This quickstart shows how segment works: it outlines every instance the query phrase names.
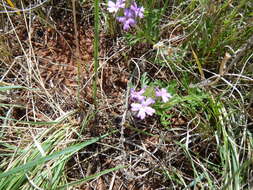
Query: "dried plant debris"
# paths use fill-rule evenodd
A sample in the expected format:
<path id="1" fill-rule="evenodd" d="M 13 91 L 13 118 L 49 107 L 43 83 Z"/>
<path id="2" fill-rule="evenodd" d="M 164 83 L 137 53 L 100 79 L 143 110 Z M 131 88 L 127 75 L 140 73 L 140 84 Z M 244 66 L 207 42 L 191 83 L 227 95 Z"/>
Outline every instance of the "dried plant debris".
<path id="1" fill-rule="evenodd" d="M 16 2 L 11 9 L 31 6 L 35 8 L 22 14 L 16 13 L 0 18 L 7 24 L 1 29 L 0 42 L 0 86 L 19 86 L 23 87 L 0 92 L 0 139 L 0 149 L 1 171 L 10 168 L 16 155 L 20 156 L 23 150 L 36 151 L 36 155 L 49 154 L 109 133 L 109 135 L 77 151 L 62 162 L 64 166 L 61 170 L 64 184 L 78 181 L 115 167 L 123 165 L 121 169 L 94 178 L 69 189 L 92 190 L 118 190 L 199 189 L 221 189 L 230 185 L 229 183 L 242 173 L 249 178 L 242 186 L 249 189 L 253 170 L 247 167 L 251 162 L 251 155 L 253 123 L 252 99 L 250 93 L 252 80 L 250 67 L 246 68 L 252 60 L 252 55 L 247 55 L 252 44 L 252 38 L 247 31 L 249 37 L 231 57 L 225 52 L 216 52 L 216 44 L 225 34 L 220 28 L 211 30 L 209 25 L 203 24 L 206 28 L 199 29 L 206 18 L 211 24 L 213 17 L 205 15 L 221 14 L 226 8 L 236 6 L 234 1 L 216 9 L 210 9 L 200 4 L 195 10 L 196 2 L 189 4 L 185 2 L 176 9 L 178 2 L 168 0 L 168 7 L 163 13 L 160 21 L 154 20 L 154 27 L 159 26 L 161 30 L 148 33 L 152 43 L 144 38 L 137 39 L 146 32 L 138 33 L 137 27 L 145 27 L 145 16 L 150 16 L 153 10 L 147 8 L 139 2 L 110 1 L 109 13 L 107 3 L 101 3 L 102 13 L 100 19 L 101 30 L 99 36 L 99 62 L 96 105 L 94 101 L 92 81 L 94 74 L 94 36 L 93 1 L 70 1 L 54 0 L 52 1 L 28 1 Z M 107 23 L 112 17 L 117 25 L 113 34 L 109 34 Z M 34 186 L 32 178 L 37 175 L 32 170 L 26 173 L 32 176 L 28 184 L 29 188 Z M 77 24 L 75 27 L 72 6 L 72 2 L 76 3 L 76 18 Z M 233 52 L 233 46 L 223 46 L 221 42 L 220 48 Z M 159 0 L 154 8 L 157 12 L 164 2 Z M 238 17 L 232 21 L 243 20 L 242 14 L 237 13 Z M 111 14 L 117 9 L 122 9 L 118 16 Z M 205 34 L 208 38 L 204 40 L 196 36 Z M 50 164 L 42 167 L 41 171 L 47 171 Z M 28 161 L 25 155 L 19 162 Z M 205 44 L 209 38 L 213 38 L 210 44 Z M 127 23 L 125 19 L 132 19 L 131 23 Z M 53 145 L 47 151 L 48 144 Z M 128 32 L 121 30 L 122 26 Z M 219 67 L 222 72 L 216 72 Z M 241 162 L 243 167 L 237 167 Z M 215 32 L 215 39 L 211 31 Z M 215 16 L 218 22 L 219 17 Z M 226 68 L 231 63 L 230 67 Z"/>

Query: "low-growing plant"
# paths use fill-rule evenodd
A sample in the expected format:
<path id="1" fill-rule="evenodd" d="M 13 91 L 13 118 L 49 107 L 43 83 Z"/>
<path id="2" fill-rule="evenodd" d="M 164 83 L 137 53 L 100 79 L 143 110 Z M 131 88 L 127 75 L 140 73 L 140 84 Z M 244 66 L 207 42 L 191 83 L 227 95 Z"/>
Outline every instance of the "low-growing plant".
<path id="1" fill-rule="evenodd" d="M 131 94 L 130 98 L 133 103 L 131 103 L 131 110 L 135 112 L 138 112 L 137 115 L 140 119 L 144 119 L 147 115 L 151 116 L 157 111 L 152 107 L 159 107 L 160 104 L 168 102 L 171 97 L 172 97 L 170 93 L 169 94 L 165 88 L 160 89 L 157 87 L 153 87 L 149 86 L 151 87 L 146 87 L 141 89 L 140 91 L 136 91 L 133 89 L 131 90 Z"/>
<path id="2" fill-rule="evenodd" d="M 139 2 L 133 1 L 120 0 L 114 1 L 110 0 L 108 3 L 108 9 L 109 13 L 113 14 L 116 20 L 123 25 L 123 30 L 126 31 L 126 38 L 130 45 L 134 45 L 138 42 L 146 42 L 152 44 L 156 43 L 159 39 L 160 32 L 159 28 L 162 17 L 166 9 L 168 4 L 168 0 L 161 4 L 158 4 L 155 0 L 141 1 L 137 1 Z M 137 6 L 138 3 L 143 6 Z M 110 22 L 113 22 L 110 17 Z M 109 23 L 109 25 L 113 25 Z M 129 29 L 134 28 L 131 30 Z"/>

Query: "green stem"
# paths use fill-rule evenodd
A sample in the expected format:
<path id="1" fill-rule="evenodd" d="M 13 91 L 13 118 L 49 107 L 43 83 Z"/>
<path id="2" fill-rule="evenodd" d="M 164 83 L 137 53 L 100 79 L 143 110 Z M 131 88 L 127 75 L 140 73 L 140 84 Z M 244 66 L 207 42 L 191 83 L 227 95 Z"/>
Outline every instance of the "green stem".
<path id="1" fill-rule="evenodd" d="M 98 60 L 99 38 L 99 0 L 94 0 L 94 10 L 95 20 L 94 37 L 94 70 L 95 74 L 93 80 L 93 98 L 95 106 L 97 106 L 97 99 L 96 101 L 97 95 L 97 87 L 98 69 Z"/>

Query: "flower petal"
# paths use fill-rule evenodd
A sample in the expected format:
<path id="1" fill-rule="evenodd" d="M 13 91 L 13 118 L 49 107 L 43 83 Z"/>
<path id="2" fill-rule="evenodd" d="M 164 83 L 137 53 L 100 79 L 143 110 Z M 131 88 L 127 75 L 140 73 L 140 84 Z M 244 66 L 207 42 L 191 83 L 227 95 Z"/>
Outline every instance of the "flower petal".
<path id="1" fill-rule="evenodd" d="M 143 18 L 144 16 L 144 8 L 142 7 L 140 8 L 139 9 L 137 15 L 138 17 Z"/>
<path id="2" fill-rule="evenodd" d="M 151 104 L 154 104 L 155 102 L 152 98 L 148 98 L 147 100 L 142 102 L 143 107 L 144 106 L 147 106 Z"/>
<path id="3" fill-rule="evenodd" d="M 124 23 L 123 28 L 125 30 L 129 30 L 130 26 L 128 23 Z"/>
<path id="4" fill-rule="evenodd" d="M 132 26 L 136 24 L 136 21 L 134 19 L 130 18 L 125 22 L 130 26 Z"/>
<path id="5" fill-rule="evenodd" d="M 142 105 L 137 103 L 132 103 L 131 106 L 131 110 L 134 111 L 139 111 L 142 107 Z"/>
<path id="6" fill-rule="evenodd" d="M 108 6 L 107 10 L 111 13 L 119 11 L 118 10 L 118 8 L 117 8 L 115 3 L 111 1 L 108 1 Z"/>
<path id="7" fill-rule="evenodd" d="M 163 102 L 167 102 L 169 99 L 170 98 L 172 97 L 170 93 L 169 94 L 165 88 L 160 89 L 162 90 L 158 89 L 156 89 L 156 96 L 161 97 Z"/>
<path id="8" fill-rule="evenodd" d="M 168 96 L 162 96 L 162 101 L 165 103 L 169 100 Z"/>
<path id="9" fill-rule="evenodd" d="M 117 0 L 116 2 L 116 6 L 119 8 L 124 8 L 125 6 L 125 0 Z"/>
<path id="10" fill-rule="evenodd" d="M 146 111 L 142 108 L 141 108 L 138 113 L 137 116 L 138 117 L 141 119 L 144 119 L 146 115 L 145 112 Z"/>
<path id="11" fill-rule="evenodd" d="M 126 21 L 126 17 L 117 17 L 117 20 L 122 23 L 124 23 Z"/>
<path id="12" fill-rule="evenodd" d="M 145 111 L 148 115 L 152 116 L 155 112 L 155 110 L 153 108 L 149 107 L 145 107 Z"/>

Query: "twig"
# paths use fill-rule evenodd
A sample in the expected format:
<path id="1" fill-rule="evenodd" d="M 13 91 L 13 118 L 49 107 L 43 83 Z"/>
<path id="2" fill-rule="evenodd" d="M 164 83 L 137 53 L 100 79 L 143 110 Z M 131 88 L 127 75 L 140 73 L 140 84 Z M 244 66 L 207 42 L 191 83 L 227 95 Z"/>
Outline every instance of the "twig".
<path id="1" fill-rule="evenodd" d="M 222 61 L 220 65 L 219 71 L 219 75 L 218 76 L 215 80 L 210 83 L 206 84 L 209 86 L 211 86 L 217 83 L 225 73 L 226 65 L 228 61 L 231 57 L 232 56 L 228 53 L 226 53 L 225 56 Z"/>
<path id="2" fill-rule="evenodd" d="M 252 48 L 253 48 L 253 34 L 247 41 L 246 43 L 241 46 L 241 49 L 240 47 L 238 51 L 237 49 L 236 55 L 234 57 L 232 61 L 228 67 L 226 71 L 227 72 L 235 65 L 239 62 L 242 57 L 246 54 L 246 52 Z"/>
<path id="3" fill-rule="evenodd" d="M 113 188 L 116 176 L 116 171 L 114 174 L 113 172 L 113 176 L 110 184 L 109 190 L 112 190 Z"/>
<path id="4" fill-rule="evenodd" d="M 80 97 L 81 81 L 81 68 L 80 51 L 78 37 L 77 24 L 76 15 L 76 11 L 75 0 L 72 0 L 73 16 L 74 25 L 75 37 L 76 53 L 76 57 L 77 57 L 76 61 L 77 61 L 78 79 L 78 86 L 77 95 L 78 103 L 80 106 Z"/>
<path id="5" fill-rule="evenodd" d="M 205 80 L 203 80 L 199 83 L 194 85 L 190 85 L 190 87 L 194 87 L 197 86 L 201 87 L 208 86 L 212 86 L 218 83 L 218 82 L 226 72 L 226 65 L 229 60 L 231 57 L 232 56 L 228 53 L 226 53 L 225 56 L 222 61 L 220 65 L 219 72 L 219 74 L 215 74 L 215 77 L 216 79 L 212 81 L 209 79 L 214 78 L 213 76 Z"/>

